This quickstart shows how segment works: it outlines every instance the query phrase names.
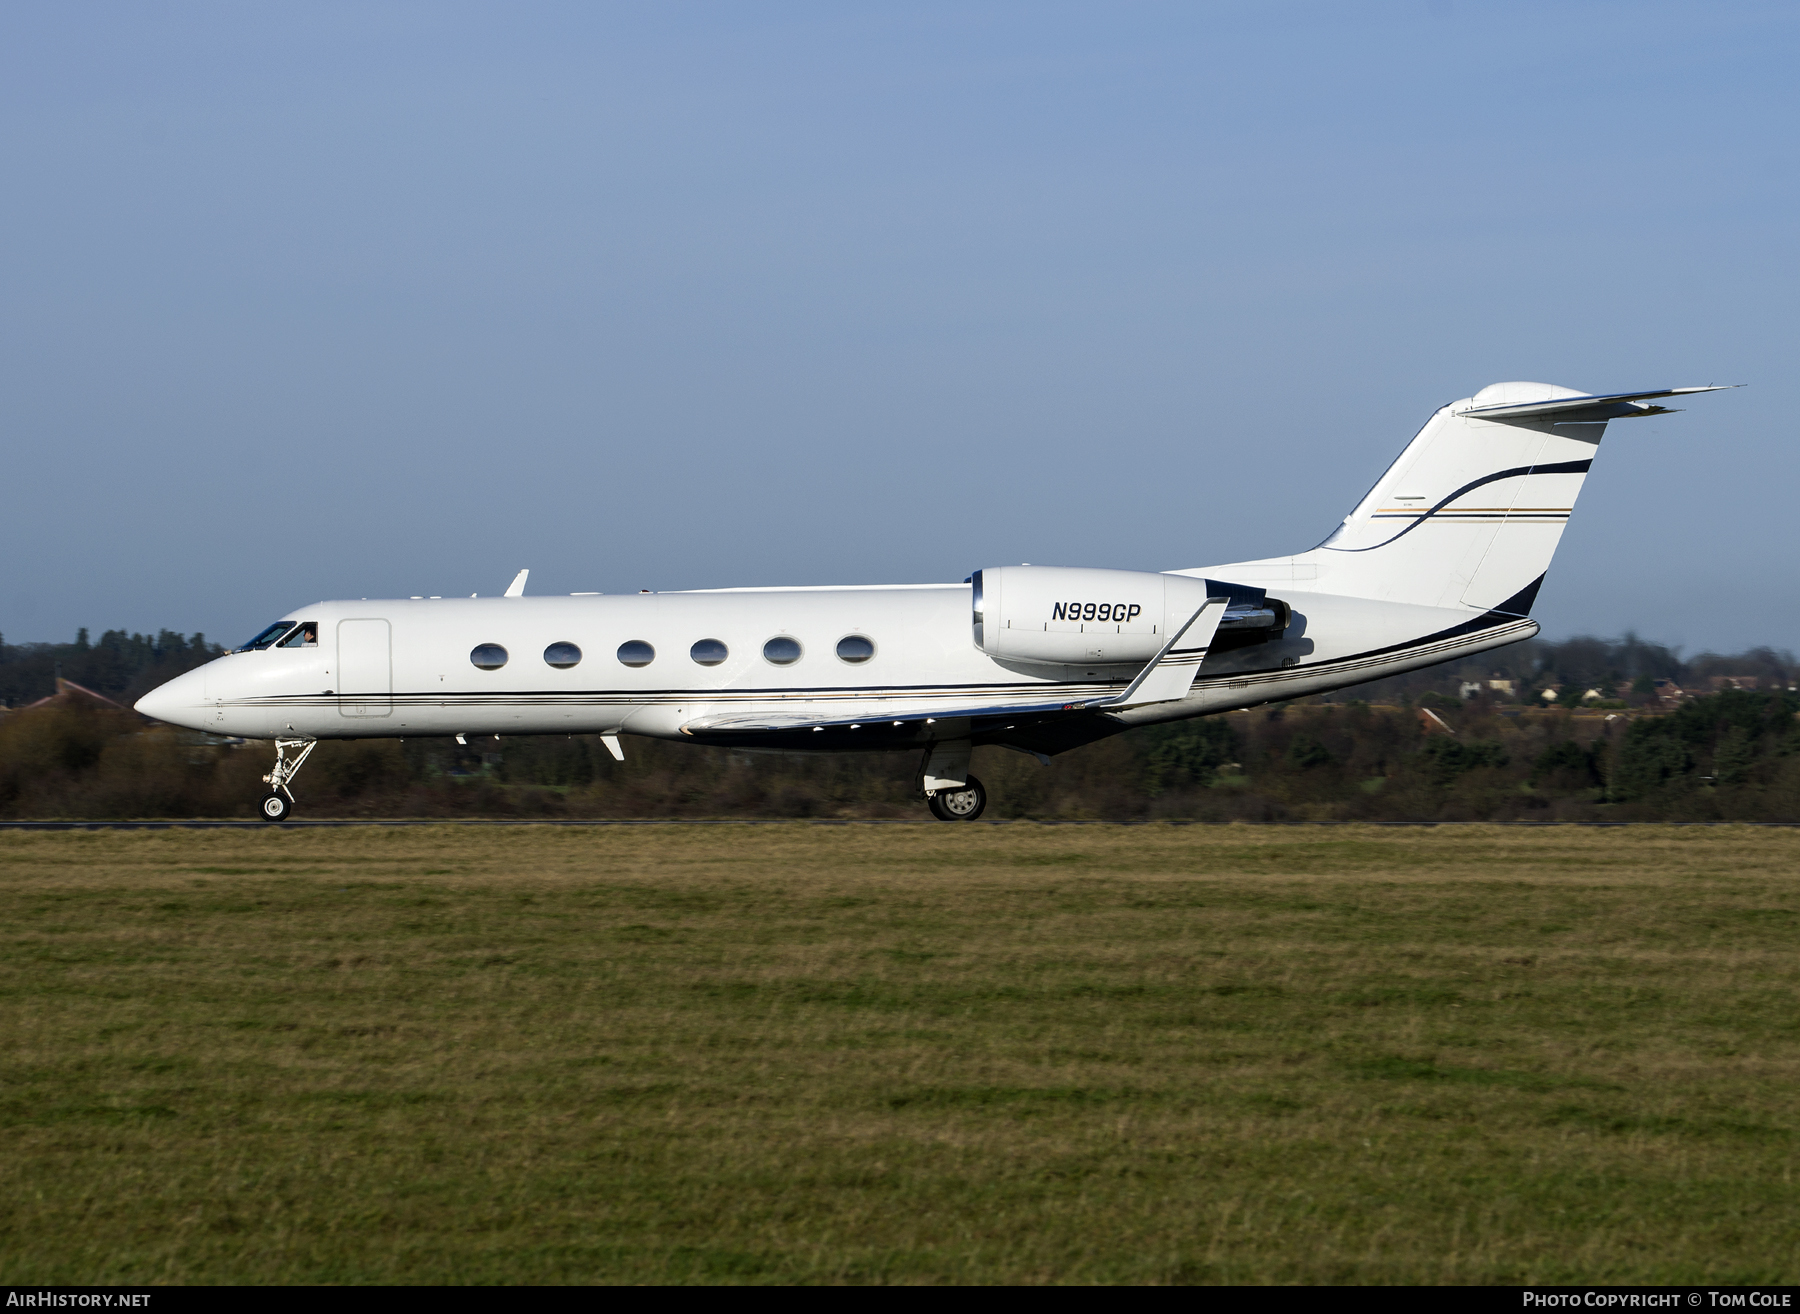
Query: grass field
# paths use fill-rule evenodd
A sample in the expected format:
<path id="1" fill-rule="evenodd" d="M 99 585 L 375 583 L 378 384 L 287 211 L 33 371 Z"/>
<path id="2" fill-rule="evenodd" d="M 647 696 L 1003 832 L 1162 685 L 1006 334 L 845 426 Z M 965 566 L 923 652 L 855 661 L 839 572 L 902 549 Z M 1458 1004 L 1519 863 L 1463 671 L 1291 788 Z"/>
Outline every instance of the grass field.
<path id="1" fill-rule="evenodd" d="M 996 826 L 545 829 L 0 835 L 0 898 L 6 933 L 0 1009 L 0 1277 L 9 1282 L 1797 1282 L 1800 832 L 1755 830 L 1384 830 L 1221 827 Z"/>

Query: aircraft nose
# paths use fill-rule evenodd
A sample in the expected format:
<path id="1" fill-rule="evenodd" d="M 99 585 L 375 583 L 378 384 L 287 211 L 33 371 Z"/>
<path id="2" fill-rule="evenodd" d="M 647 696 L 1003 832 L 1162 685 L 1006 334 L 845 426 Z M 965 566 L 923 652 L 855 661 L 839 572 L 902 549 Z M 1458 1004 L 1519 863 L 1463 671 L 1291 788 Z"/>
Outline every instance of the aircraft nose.
<path id="1" fill-rule="evenodd" d="M 177 677 L 150 691 L 135 703 L 135 710 L 141 714 L 162 722 L 194 728 L 200 728 L 204 688 L 204 678 L 198 669 Z"/>

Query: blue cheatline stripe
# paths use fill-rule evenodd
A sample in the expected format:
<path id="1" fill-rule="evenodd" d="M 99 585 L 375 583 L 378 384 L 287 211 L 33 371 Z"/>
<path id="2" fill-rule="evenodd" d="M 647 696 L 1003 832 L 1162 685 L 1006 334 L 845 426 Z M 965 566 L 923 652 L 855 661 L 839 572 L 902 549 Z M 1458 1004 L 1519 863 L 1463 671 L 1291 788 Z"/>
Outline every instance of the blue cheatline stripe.
<path id="1" fill-rule="evenodd" d="M 1377 544 L 1361 548 L 1336 548 L 1321 544 L 1321 549 L 1349 553 L 1372 551 L 1391 544 L 1438 515 L 1451 502 L 1473 490 L 1487 484 L 1509 478 L 1533 475 L 1588 473 L 1592 463 L 1591 458 L 1584 460 L 1514 468 L 1486 476 L 1461 487 L 1424 513 L 1410 525 L 1389 539 Z"/>

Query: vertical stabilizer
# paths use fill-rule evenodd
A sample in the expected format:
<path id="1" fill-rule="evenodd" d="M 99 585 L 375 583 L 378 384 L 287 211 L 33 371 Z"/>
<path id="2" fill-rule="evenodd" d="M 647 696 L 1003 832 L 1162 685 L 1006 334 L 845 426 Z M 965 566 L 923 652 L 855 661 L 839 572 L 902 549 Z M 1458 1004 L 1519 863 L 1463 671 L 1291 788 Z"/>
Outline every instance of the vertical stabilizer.
<path id="1" fill-rule="evenodd" d="M 1321 591 L 1425 605 L 1528 613 L 1595 456 L 1607 422 L 1574 410 L 1568 419 L 1535 415 L 1490 419 L 1464 413 L 1482 406 L 1570 400 L 1584 396 L 1579 391 L 1545 384 L 1493 384 L 1470 399 L 1439 410 L 1376 485 L 1314 554 L 1321 568 Z"/>
<path id="2" fill-rule="evenodd" d="M 1610 419 L 1666 413 L 1641 399 L 1713 390 L 1709 387 L 1598 395 L 1543 383 L 1497 383 L 1437 411 L 1357 507 L 1320 547 L 1294 556 L 1205 568 L 1207 574 L 1251 584 L 1436 607 L 1528 615 Z"/>

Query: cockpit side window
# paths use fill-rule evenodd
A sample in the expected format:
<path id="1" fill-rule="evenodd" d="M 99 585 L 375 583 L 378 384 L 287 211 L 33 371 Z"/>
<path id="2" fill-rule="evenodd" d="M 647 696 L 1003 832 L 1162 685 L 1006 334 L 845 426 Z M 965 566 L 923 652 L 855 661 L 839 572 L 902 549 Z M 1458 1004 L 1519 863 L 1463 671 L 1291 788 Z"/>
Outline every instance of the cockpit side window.
<path id="1" fill-rule="evenodd" d="M 301 622 L 297 628 L 278 645 L 285 648 L 316 647 L 318 642 L 318 622 Z"/>
<path id="2" fill-rule="evenodd" d="M 265 649 L 270 647 L 297 625 L 291 621 L 282 621 L 269 626 L 244 645 L 240 651 Z"/>

